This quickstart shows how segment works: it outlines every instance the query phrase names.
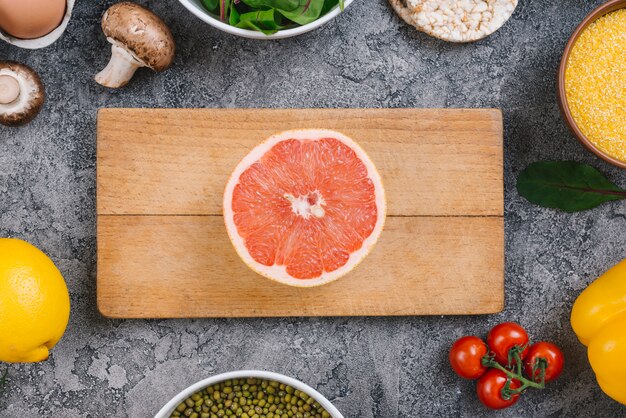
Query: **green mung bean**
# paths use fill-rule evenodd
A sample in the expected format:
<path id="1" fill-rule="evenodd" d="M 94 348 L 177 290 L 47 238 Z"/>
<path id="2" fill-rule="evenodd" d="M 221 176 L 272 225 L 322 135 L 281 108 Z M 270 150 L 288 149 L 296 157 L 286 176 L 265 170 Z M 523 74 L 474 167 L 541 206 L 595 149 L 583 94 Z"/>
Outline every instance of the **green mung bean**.
<path id="1" fill-rule="evenodd" d="M 194 418 L 222 418 L 226 417 L 247 418 L 330 418 L 330 414 L 320 404 L 307 394 L 288 385 L 274 381 L 253 378 L 245 379 L 232 379 L 213 385 L 195 393 L 176 406 L 170 417 L 175 418 L 185 417 Z"/>

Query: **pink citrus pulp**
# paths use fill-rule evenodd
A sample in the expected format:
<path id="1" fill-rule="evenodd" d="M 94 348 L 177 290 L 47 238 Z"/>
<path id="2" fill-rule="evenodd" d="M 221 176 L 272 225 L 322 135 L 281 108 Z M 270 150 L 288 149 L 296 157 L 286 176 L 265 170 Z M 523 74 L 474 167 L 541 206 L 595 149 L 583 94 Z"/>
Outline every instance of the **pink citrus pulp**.
<path id="1" fill-rule="evenodd" d="M 385 218 L 386 204 L 381 178 L 369 157 L 352 139 L 338 132 L 327 130 L 294 130 L 273 136 L 255 148 L 239 163 L 227 184 L 224 197 L 224 216 L 228 233 L 238 254 L 247 265 L 259 274 L 288 285 L 303 287 L 317 286 L 335 280 L 351 271 L 371 250 L 382 232 Z"/>

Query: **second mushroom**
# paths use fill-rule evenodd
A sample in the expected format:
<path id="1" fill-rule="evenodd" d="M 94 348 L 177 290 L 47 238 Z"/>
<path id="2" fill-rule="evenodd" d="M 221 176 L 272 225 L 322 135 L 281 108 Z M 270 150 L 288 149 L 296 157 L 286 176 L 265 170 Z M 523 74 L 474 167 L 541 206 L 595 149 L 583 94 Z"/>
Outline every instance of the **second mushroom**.
<path id="1" fill-rule="evenodd" d="M 10 126 L 16 126 L 23 125 L 31 121 L 39 112 L 44 102 L 45 96 L 44 87 L 40 78 L 36 72 L 26 65 L 11 61 L 0 61 L 0 124 Z"/>
<path id="2" fill-rule="evenodd" d="M 171 65 L 175 54 L 175 42 L 171 32 L 165 23 L 150 10 L 130 2 L 123 2 L 111 6 L 105 13 L 102 20 L 102 29 L 107 39 L 112 45 L 112 53 L 111 58 L 106 68 L 96 75 L 95 80 L 101 85 L 112 88 L 122 87 L 128 83 L 138 68 L 147 67 L 158 72 L 165 70 Z"/>

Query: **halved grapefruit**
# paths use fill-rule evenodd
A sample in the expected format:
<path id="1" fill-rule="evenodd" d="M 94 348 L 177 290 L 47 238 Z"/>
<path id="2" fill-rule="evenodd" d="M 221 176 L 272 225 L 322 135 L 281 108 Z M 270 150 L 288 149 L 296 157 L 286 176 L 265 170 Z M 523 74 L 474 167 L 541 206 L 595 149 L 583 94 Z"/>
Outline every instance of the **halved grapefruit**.
<path id="1" fill-rule="evenodd" d="M 327 130 L 294 130 L 275 135 L 256 147 L 238 164 L 227 184 L 224 197 L 224 215 L 227 231 L 238 254 L 247 265 L 261 275 L 284 284 L 301 287 L 311 287 L 331 282 L 351 271 L 371 250 L 382 232 L 385 218 L 386 204 L 381 178 L 369 157 L 352 139 L 338 132 Z"/>

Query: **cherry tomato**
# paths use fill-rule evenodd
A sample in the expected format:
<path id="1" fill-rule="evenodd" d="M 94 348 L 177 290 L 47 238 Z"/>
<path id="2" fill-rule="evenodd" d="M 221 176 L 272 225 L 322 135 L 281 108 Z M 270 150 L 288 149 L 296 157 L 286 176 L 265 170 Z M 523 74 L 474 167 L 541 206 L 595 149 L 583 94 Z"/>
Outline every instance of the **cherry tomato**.
<path id="1" fill-rule="evenodd" d="M 549 382 L 554 380 L 562 373 L 564 362 L 564 357 L 560 349 L 554 344 L 547 342 L 539 342 L 530 346 L 528 353 L 524 361 L 525 372 L 529 379 L 537 382 L 541 382 L 541 364 L 545 364 L 545 372 L 544 381 Z"/>
<path id="2" fill-rule="evenodd" d="M 520 353 L 520 358 L 523 360 L 527 354 L 529 338 L 527 332 L 518 323 L 508 322 L 495 326 L 489 333 L 487 339 L 487 343 L 490 349 L 495 355 L 495 360 L 505 367 L 509 366 L 509 352 L 512 348 L 516 347 L 520 348 L 526 346 Z M 512 358 L 511 365 L 516 364 Z"/>
<path id="3" fill-rule="evenodd" d="M 503 396 L 503 392 L 507 379 L 507 375 L 499 369 L 489 369 L 480 379 L 477 384 L 477 394 L 480 401 L 486 406 L 492 409 L 503 409 L 511 406 L 517 402 L 521 394 L 511 394 L 509 399 L 505 399 Z M 510 384 L 510 389 L 518 389 L 522 384 L 516 380 L 512 380 Z"/>
<path id="4" fill-rule="evenodd" d="M 475 336 L 466 336 L 457 340 L 450 349 L 449 358 L 450 363 L 454 371 L 461 377 L 467 379 L 477 379 L 485 373 L 486 369 L 481 363 L 482 357 L 486 354 L 488 350 L 484 341 Z"/>

